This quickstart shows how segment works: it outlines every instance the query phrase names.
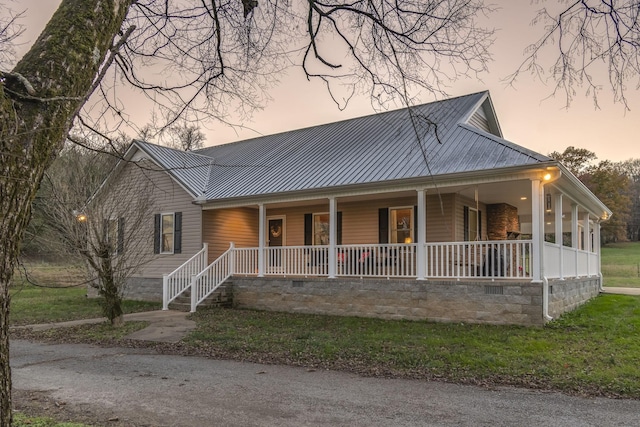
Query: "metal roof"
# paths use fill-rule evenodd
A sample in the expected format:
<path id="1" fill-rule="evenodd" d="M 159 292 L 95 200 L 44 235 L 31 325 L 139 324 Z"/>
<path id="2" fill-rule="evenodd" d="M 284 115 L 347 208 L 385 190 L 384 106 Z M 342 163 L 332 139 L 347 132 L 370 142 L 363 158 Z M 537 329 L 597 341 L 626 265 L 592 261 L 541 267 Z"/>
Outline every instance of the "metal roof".
<path id="1" fill-rule="evenodd" d="M 467 124 L 465 120 L 485 102 L 490 102 L 488 91 L 412 107 L 411 111 L 403 109 L 211 147 L 187 153 L 137 141 L 140 147 L 201 200 L 213 200 L 381 182 L 537 164 L 551 159 Z"/>

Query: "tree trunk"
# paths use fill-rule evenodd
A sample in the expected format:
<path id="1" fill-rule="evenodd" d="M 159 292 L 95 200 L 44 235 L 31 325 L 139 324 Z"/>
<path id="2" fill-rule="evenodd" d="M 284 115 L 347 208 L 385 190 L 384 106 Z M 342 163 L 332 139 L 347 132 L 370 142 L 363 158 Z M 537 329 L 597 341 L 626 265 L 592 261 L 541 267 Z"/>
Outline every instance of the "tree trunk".
<path id="1" fill-rule="evenodd" d="M 9 363 L 8 323 L 9 319 L 9 289 L 19 252 L 19 245 L 30 216 L 31 203 L 38 188 L 44 172 L 61 148 L 75 116 L 85 101 L 100 66 L 125 16 L 131 0 L 88 1 L 84 0 L 64 0 L 32 48 L 0 83 L 0 249 L 0 359 L 0 427 L 10 426 L 12 422 L 11 407 L 11 381 Z"/>

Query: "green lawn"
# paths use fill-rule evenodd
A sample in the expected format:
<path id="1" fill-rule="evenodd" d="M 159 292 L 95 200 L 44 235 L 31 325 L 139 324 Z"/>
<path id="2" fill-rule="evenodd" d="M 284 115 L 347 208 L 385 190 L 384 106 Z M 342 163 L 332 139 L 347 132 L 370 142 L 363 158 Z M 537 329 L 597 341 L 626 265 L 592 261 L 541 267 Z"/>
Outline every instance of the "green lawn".
<path id="1" fill-rule="evenodd" d="M 439 379 L 462 383 L 485 384 L 508 384 L 529 387 L 560 390 L 572 393 L 640 398 L 640 297 L 616 295 L 602 295 L 579 309 L 542 328 L 380 320 L 218 309 L 200 310 L 193 315 L 199 327 L 185 340 L 194 353 L 259 362 L 291 364 L 316 368 L 342 369 L 366 375 L 396 376 L 410 378 Z"/>
<path id="2" fill-rule="evenodd" d="M 623 243 L 609 244 L 602 248 L 601 253 L 602 257 L 601 262 L 605 286 L 620 287 L 640 287 L 640 242 L 627 242 Z"/>
<path id="3" fill-rule="evenodd" d="M 148 345 L 164 352 L 257 362 L 303 366 L 312 369 L 332 369 L 349 371 L 363 375 L 443 380 L 467 384 L 514 385 L 589 395 L 640 398 L 640 297 L 607 294 L 599 296 L 575 311 L 543 327 L 528 327 L 436 323 L 423 321 L 399 321 L 224 309 L 200 309 L 192 316 L 198 327 L 179 345 L 123 341 L 128 331 L 114 330 L 107 324 L 82 326 L 41 332 L 14 331 L 15 337 L 115 345 Z M 52 289 L 22 285 L 12 289 L 12 324 L 23 324 L 99 316 L 99 301 L 86 299 L 84 288 Z M 627 244 L 604 248 L 603 265 L 627 265 L 635 261 L 640 245 Z M 127 302 L 127 311 L 156 307 Z M 138 328 L 145 325 L 128 324 L 126 328 Z"/>
<path id="4" fill-rule="evenodd" d="M 87 289 L 82 268 L 71 263 L 38 262 L 30 261 L 25 263 L 25 269 L 30 280 L 26 280 L 24 270 L 17 270 L 14 279 L 14 284 L 10 287 L 11 303 L 10 321 L 12 325 L 22 325 L 82 319 L 103 317 L 100 298 L 87 298 Z M 125 313 L 153 310 L 161 308 L 161 304 L 135 301 L 124 301 L 123 308 Z"/>

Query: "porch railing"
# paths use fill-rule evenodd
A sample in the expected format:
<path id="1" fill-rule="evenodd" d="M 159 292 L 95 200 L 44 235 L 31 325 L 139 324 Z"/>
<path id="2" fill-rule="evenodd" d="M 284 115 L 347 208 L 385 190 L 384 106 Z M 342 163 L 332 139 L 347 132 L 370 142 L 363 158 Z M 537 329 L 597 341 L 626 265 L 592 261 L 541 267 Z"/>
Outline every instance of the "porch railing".
<path id="1" fill-rule="evenodd" d="M 197 275 L 193 276 L 191 280 L 191 312 L 195 312 L 197 305 L 203 301 L 233 274 L 234 256 L 235 256 L 233 242 L 229 249 Z"/>
<path id="2" fill-rule="evenodd" d="M 202 249 L 171 273 L 163 276 L 163 310 L 168 310 L 168 305 L 191 285 L 191 278 L 204 270 L 208 263 L 208 246 L 205 242 Z"/>
<path id="3" fill-rule="evenodd" d="M 576 248 L 569 247 L 547 242 L 544 243 L 544 255 L 545 276 L 550 278 L 571 277 L 585 277 L 594 276 L 599 274 L 599 258 L 597 253 Z"/>
<path id="4" fill-rule="evenodd" d="M 513 241 L 458 242 L 448 243 L 429 243 L 424 245 L 424 259 L 418 260 L 418 244 L 339 245 L 335 247 L 336 275 L 350 277 L 417 278 L 418 262 L 423 262 L 425 267 L 425 278 L 468 278 L 473 277 L 496 278 L 531 278 L 531 240 Z M 290 246 L 264 248 L 264 275 L 297 276 L 329 276 L 329 246 Z M 259 274 L 259 248 L 235 248 L 234 274 L 250 276 Z"/>

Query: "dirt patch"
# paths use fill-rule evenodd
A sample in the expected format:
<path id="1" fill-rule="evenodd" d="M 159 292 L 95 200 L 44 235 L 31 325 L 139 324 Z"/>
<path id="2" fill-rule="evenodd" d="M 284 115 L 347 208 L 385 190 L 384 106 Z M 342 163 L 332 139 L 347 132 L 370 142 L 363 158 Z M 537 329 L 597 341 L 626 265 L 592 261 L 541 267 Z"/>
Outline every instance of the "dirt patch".
<path id="1" fill-rule="evenodd" d="M 30 417 L 48 417 L 60 422 L 68 422 L 81 423 L 97 427 L 149 427 L 157 425 L 142 423 L 138 423 L 129 419 L 114 418 L 111 411 L 102 411 L 98 408 L 87 405 L 77 404 L 56 400 L 51 397 L 48 392 L 43 391 L 23 390 L 14 390 L 12 394 L 14 411 L 18 411 Z"/>

